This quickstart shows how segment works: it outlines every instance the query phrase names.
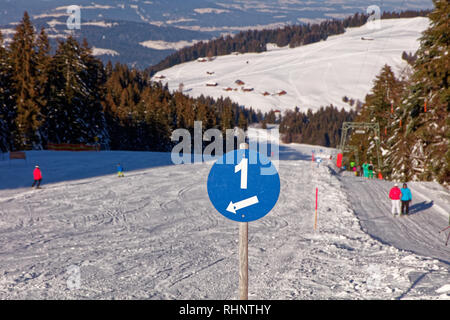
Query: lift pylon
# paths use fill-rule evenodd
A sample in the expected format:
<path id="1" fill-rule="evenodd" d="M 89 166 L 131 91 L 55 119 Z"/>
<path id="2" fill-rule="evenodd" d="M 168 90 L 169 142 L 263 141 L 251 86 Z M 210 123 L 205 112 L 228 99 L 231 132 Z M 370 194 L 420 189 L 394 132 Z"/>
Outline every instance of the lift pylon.
<path id="1" fill-rule="evenodd" d="M 376 144 L 377 159 L 378 165 L 378 170 L 381 170 L 382 166 L 382 162 L 380 152 L 380 132 L 379 123 L 349 122 L 344 122 L 342 126 L 342 130 L 341 139 L 339 147 L 343 155 L 352 151 L 356 151 L 357 162 L 359 162 L 359 157 L 358 153 L 357 146 L 348 145 L 347 139 L 349 135 L 349 131 L 352 130 L 353 133 L 358 134 L 367 134 L 373 131 L 375 135 L 374 139 Z"/>

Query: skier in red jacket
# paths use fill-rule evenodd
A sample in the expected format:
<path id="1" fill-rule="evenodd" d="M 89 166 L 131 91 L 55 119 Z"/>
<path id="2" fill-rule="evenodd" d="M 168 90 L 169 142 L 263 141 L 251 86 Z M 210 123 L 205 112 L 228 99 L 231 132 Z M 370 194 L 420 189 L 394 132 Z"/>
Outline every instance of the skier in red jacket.
<path id="1" fill-rule="evenodd" d="M 33 173 L 34 181 L 32 185 L 32 189 L 34 187 L 37 182 L 37 184 L 36 188 L 39 188 L 42 178 L 42 174 L 40 169 L 38 165 L 36 165 L 34 170 Z"/>
<path id="2" fill-rule="evenodd" d="M 392 203 L 392 207 L 391 212 L 394 216 L 400 214 L 401 210 L 400 207 L 401 191 L 399 187 L 398 189 L 398 185 L 399 184 L 395 183 L 393 188 L 390 190 L 389 194 L 389 198 L 390 198 Z"/>

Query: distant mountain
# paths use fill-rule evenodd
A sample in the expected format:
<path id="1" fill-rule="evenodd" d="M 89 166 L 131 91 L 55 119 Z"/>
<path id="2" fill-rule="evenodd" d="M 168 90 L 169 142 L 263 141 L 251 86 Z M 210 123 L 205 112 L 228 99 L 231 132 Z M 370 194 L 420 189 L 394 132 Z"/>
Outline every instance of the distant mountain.
<path id="1" fill-rule="evenodd" d="M 68 18 L 67 7 L 74 4 L 80 6 L 82 24 L 81 29 L 74 32 L 77 37 L 86 37 L 89 43 L 96 48 L 95 52 L 103 61 L 112 60 L 143 68 L 155 64 L 176 50 L 200 40 L 210 39 L 222 35 L 249 29 L 274 28 L 289 24 L 316 22 L 326 19 L 343 18 L 358 12 L 366 12 L 368 5 L 380 5 L 381 11 L 393 11 L 427 9 L 432 7 L 432 0 L 410 0 L 406 2 L 398 0 L 383 1 L 353 0 L 312 0 L 308 1 L 296 0 L 250 0 L 246 1 L 236 0 L 129 0 L 77 0 L 75 4 L 73 0 L 1 0 L 0 5 L 0 28 L 6 37 L 12 37 L 14 25 L 22 18 L 24 11 L 28 12 L 36 26 L 45 27 L 53 40 L 65 36 L 72 31 L 68 30 L 65 24 Z"/>
<path id="2" fill-rule="evenodd" d="M 54 50 L 57 46 L 56 39 L 63 39 L 70 33 L 80 40 L 86 38 L 90 46 L 94 48 L 94 54 L 106 62 L 110 59 L 113 63 L 120 62 L 143 69 L 158 62 L 184 45 L 188 45 L 200 40 L 206 40 L 212 38 L 211 34 L 202 32 L 187 30 L 171 27 L 160 27 L 145 23 L 120 20 L 109 20 L 87 21 L 82 20 L 81 28 L 78 30 L 68 30 L 66 24 L 67 17 L 42 17 L 34 20 L 33 23 L 38 30 L 45 28 Z M 15 24 L 14 23 L 0 27 L 0 29 L 7 39 L 6 43 L 11 39 L 15 31 Z"/>
<path id="3" fill-rule="evenodd" d="M 108 19 L 150 23 L 156 25 L 174 26 L 194 30 L 221 32 L 228 32 L 243 28 L 259 26 L 294 24 L 304 22 L 316 21 L 320 19 L 343 18 L 358 12 L 365 12 L 370 5 L 378 5 L 382 11 L 391 11 L 429 9 L 433 8 L 431 0 L 388 0 L 384 1 L 352 0 L 311 0 L 307 1 L 301 0 L 175 0 L 81 0 L 74 1 L 70 0 L 3 0 L 0 4 L 0 20 L 4 23 L 17 22 L 21 17 L 24 10 L 28 11 L 32 17 L 36 18 L 45 15 L 60 15 L 64 13 L 67 6 L 75 4 L 80 6 L 82 11 L 82 18 L 87 21 Z"/>

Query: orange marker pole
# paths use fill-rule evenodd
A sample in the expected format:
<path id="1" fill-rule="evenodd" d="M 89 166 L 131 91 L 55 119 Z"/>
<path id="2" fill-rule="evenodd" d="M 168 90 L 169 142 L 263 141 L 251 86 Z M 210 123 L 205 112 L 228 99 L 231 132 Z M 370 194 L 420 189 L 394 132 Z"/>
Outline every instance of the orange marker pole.
<path id="1" fill-rule="evenodd" d="M 424 111 L 426 114 L 427 110 L 427 102 L 425 99 L 424 104 Z"/>

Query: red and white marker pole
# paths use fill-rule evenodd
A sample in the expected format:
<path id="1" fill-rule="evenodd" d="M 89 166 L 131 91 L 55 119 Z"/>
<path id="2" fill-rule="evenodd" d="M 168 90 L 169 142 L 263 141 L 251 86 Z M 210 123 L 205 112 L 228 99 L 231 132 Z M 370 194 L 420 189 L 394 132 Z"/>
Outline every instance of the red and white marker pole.
<path id="1" fill-rule="evenodd" d="M 317 228 L 318 212 L 318 188 L 316 188 L 315 205 L 315 213 L 314 226 L 314 230 L 315 232 Z"/>

